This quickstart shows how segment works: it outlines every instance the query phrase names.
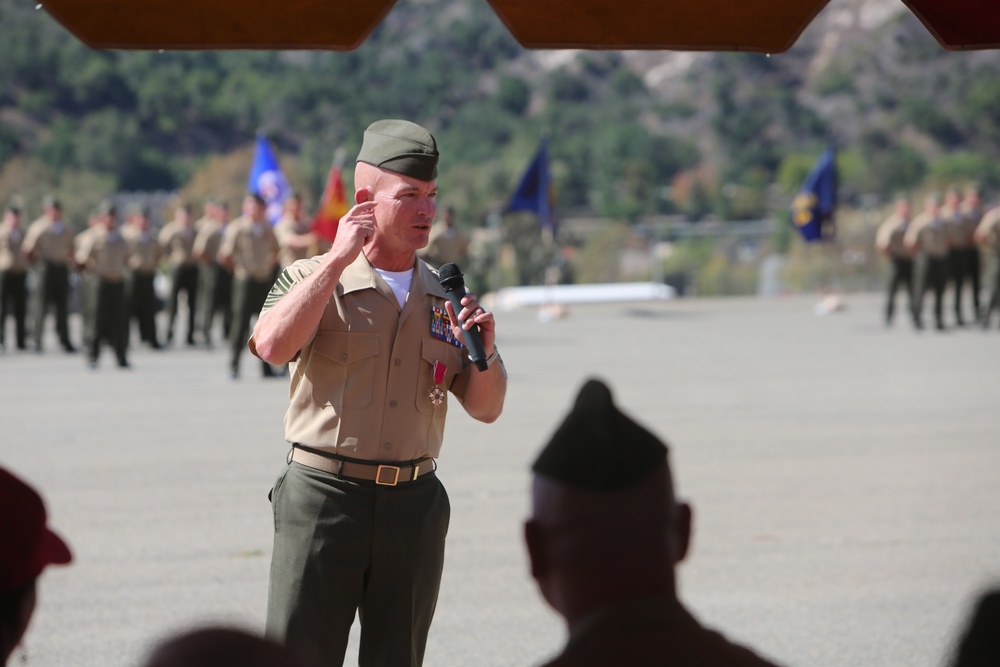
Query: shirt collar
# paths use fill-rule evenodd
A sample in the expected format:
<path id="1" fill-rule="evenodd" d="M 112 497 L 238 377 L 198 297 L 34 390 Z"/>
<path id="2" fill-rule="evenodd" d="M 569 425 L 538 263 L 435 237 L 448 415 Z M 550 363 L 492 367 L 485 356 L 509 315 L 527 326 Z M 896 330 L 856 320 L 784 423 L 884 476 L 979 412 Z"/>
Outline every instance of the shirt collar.
<path id="1" fill-rule="evenodd" d="M 378 284 L 375 270 L 363 252 L 342 273 L 340 281 L 344 294 L 364 289 L 377 289 Z M 410 288 L 410 294 L 431 294 L 443 299 L 447 298 L 438 281 L 437 273 L 425 262 L 417 259 L 416 266 Z"/>

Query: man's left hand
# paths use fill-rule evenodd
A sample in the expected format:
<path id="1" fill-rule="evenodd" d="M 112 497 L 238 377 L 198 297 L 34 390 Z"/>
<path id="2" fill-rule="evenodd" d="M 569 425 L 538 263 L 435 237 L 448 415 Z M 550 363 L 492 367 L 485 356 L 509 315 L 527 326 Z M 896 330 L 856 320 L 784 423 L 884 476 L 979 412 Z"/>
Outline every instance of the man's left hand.
<path id="1" fill-rule="evenodd" d="M 457 317 L 450 300 L 444 304 L 453 325 L 452 329 L 453 335 L 461 340 L 461 330 L 469 330 L 474 326 L 478 324 L 482 338 L 484 350 L 487 355 L 491 354 L 495 345 L 495 321 L 493 313 L 482 308 L 476 299 L 476 295 L 468 292 L 461 300 L 463 308 Z"/>

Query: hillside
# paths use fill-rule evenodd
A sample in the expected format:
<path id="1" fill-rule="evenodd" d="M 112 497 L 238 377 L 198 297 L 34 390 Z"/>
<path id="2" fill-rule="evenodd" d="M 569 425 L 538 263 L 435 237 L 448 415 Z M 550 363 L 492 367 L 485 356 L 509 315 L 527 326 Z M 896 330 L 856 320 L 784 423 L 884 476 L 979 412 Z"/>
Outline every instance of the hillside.
<path id="1" fill-rule="evenodd" d="M 316 197 L 336 147 L 355 153 L 363 127 L 376 117 L 405 116 L 431 127 L 443 147 L 441 176 L 450 200 L 467 220 L 478 221 L 504 200 L 543 133 L 549 134 L 560 209 L 632 219 L 642 215 L 675 212 L 732 219 L 756 218 L 782 206 L 829 136 L 839 144 L 845 194 L 888 196 L 897 190 L 975 178 L 988 188 L 1000 185 L 996 161 L 1000 145 L 1000 53 L 948 53 L 897 0 L 833 0 L 788 53 L 778 55 L 648 52 L 527 51 L 521 48 L 481 0 L 401 0 L 365 45 L 353 52 L 97 52 L 81 45 L 43 12 L 13 0 L 0 0 L 0 40 L 6 51 L 0 62 L 0 199 L 19 192 L 33 202 L 46 190 L 58 188 L 78 211 L 117 190 L 184 189 L 194 197 L 212 189 L 238 193 L 237 173 L 256 132 L 267 132 L 299 188 Z"/>

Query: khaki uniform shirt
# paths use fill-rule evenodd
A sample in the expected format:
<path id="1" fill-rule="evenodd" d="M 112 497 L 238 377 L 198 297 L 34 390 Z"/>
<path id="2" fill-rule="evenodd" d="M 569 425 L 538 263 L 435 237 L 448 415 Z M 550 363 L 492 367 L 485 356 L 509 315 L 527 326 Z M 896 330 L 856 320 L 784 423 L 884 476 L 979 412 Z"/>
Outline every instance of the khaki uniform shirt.
<path id="1" fill-rule="evenodd" d="M 904 240 L 907 245 L 916 246 L 917 252 L 923 253 L 930 257 L 939 259 L 947 257 L 949 245 L 947 231 L 945 227 L 946 224 L 941 217 L 933 218 L 925 212 L 917 216 L 911 223 L 906 232 Z"/>
<path id="2" fill-rule="evenodd" d="M 286 440 L 360 459 L 389 462 L 439 456 L 442 443 L 449 391 L 462 402 L 471 372 L 476 372 L 464 348 L 442 339 L 450 336 L 450 325 L 435 312 L 445 313 L 445 296 L 434 271 L 422 260 L 417 260 L 407 300 L 402 310 L 391 290 L 362 253 L 342 274 L 339 284 L 324 313 L 315 336 L 291 363 L 290 404 L 284 420 Z M 263 313 L 321 264 L 322 256 L 296 262 L 282 272 L 266 302 Z M 435 362 L 443 363 L 441 383 L 437 386 L 433 375 Z"/>
<path id="3" fill-rule="evenodd" d="M 54 222 L 48 217 L 43 216 L 31 224 L 27 231 L 23 247 L 24 251 L 33 257 L 35 261 L 44 261 L 59 264 L 68 264 L 72 256 L 75 236 L 64 221 Z"/>
<path id="4" fill-rule="evenodd" d="M 194 249 L 195 256 L 203 256 L 208 263 L 216 263 L 222 239 L 224 230 L 223 224 L 217 220 L 209 219 L 204 219 L 200 226 L 195 240 Z"/>
<path id="5" fill-rule="evenodd" d="M 0 222 L 0 271 L 8 271 L 14 273 L 24 273 L 28 267 L 27 257 L 22 248 L 25 237 L 25 231 L 19 226 L 15 228 Z"/>
<path id="6" fill-rule="evenodd" d="M 451 262 L 463 262 L 467 256 L 468 246 L 468 239 L 462 232 L 453 227 L 449 228 L 442 223 L 435 223 L 430 231 L 428 244 L 419 254 L 427 261 L 436 267 Z"/>
<path id="7" fill-rule="evenodd" d="M 1000 254 L 1000 207 L 996 207 L 986 212 L 982 218 L 977 228 L 977 232 L 983 239 L 982 243 L 984 247 Z"/>
<path id="8" fill-rule="evenodd" d="M 904 219 L 894 213 L 882 223 L 877 232 L 876 239 L 876 248 L 894 257 L 905 258 L 911 258 L 911 253 L 905 248 L 904 237 L 910 221 Z"/>
<path id="9" fill-rule="evenodd" d="M 176 221 L 171 221 L 162 228 L 159 235 L 159 242 L 173 267 L 194 264 L 193 250 L 196 233 L 193 227 L 186 228 Z"/>
<path id="10" fill-rule="evenodd" d="M 973 234 L 982 216 L 982 210 L 971 210 L 964 206 L 957 209 L 942 208 L 942 217 L 945 221 L 948 243 L 951 248 L 967 248 L 974 247 Z"/>
<path id="11" fill-rule="evenodd" d="M 234 276 L 239 279 L 250 279 L 258 281 L 270 281 L 273 277 L 276 259 L 279 248 L 272 226 L 265 221 L 255 225 L 249 218 L 241 217 L 227 224 L 218 255 L 232 259 Z"/>
<path id="12" fill-rule="evenodd" d="M 128 245 L 119 230 L 107 230 L 102 227 L 90 229 L 79 236 L 79 242 L 75 257 L 78 265 L 83 267 L 97 278 L 112 282 L 122 281 L 126 277 L 128 254 Z"/>
<path id="13" fill-rule="evenodd" d="M 301 259 L 306 259 L 309 255 L 309 247 L 295 248 L 290 245 L 295 236 L 310 232 L 311 222 L 307 220 L 296 219 L 289 215 L 283 215 L 273 228 L 280 247 L 279 260 L 280 266 L 284 268 Z"/>
<path id="14" fill-rule="evenodd" d="M 705 628 L 676 600 L 651 598 L 624 601 L 595 612 L 584 618 L 572 628 L 566 647 L 560 655 L 546 663 L 544 667 L 605 667 L 609 665 L 647 666 L 654 665 L 668 665 L 672 667 L 776 667 L 748 649 L 730 642 L 720 634 Z"/>
<path id="15" fill-rule="evenodd" d="M 162 256 L 162 249 L 157 239 L 148 230 L 144 231 L 130 225 L 122 228 L 121 233 L 128 247 L 128 265 L 130 269 L 143 273 L 154 273 L 158 267 Z"/>

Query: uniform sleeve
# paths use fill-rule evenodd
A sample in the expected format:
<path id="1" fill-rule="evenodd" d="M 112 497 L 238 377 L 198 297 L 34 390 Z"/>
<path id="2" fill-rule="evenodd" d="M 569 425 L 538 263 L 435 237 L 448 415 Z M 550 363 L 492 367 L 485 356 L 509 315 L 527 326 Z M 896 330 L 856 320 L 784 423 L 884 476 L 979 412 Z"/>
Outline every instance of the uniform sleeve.
<path id="1" fill-rule="evenodd" d="M 22 250 L 26 255 L 31 253 L 34 251 L 39 235 L 39 227 L 35 224 L 30 225 L 25 233 L 25 237 L 22 246 Z"/>
<path id="2" fill-rule="evenodd" d="M 193 247 L 193 253 L 197 256 L 204 254 L 206 250 L 208 239 L 211 233 L 211 229 L 207 227 L 203 227 L 196 235 Z"/>
<path id="3" fill-rule="evenodd" d="M 286 218 L 282 218 L 278 223 L 273 226 L 273 231 L 276 242 L 282 247 L 288 244 L 294 233 L 291 225 Z"/>
<path id="4" fill-rule="evenodd" d="M 281 244 L 279 240 L 277 231 L 275 228 L 270 235 L 271 247 L 271 252 L 273 252 L 276 259 L 281 249 Z"/>
<path id="5" fill-rule="evenodd" d="M 172 224 L 168 224 L 162 228 L 158 236 L 158 241 L 162 248 L 168 248 L 172 240 L 173 233 Z"/>
<path id="6" fill-rule="evenodd" d="M 919 241 L 920 235 L 925 225 L 924 219 L 922 217 L 918 217 L 910 224 L 906 231 L 904 238 L 904 244 L 908 246 L 915 246 L 919 245 Z"/>
<path id="7" fill-rule="evenodd" d="M 76 239 L 75 245 L 76 247 L 74 257 L 77 264 L 81 266 L 86 266 L 91 258 L 94 242 L 94 235 L 85 232 Z"/>
<path id="8" fill-rule="evenodd" d="M 980 222 L 977 227 L 976 233 L 982 237 L 987 245 L 992 247 L 996 245 L 997 227 L 1000 220 L 1000 209 L 993 209 L 986 213 Z"/>
<path id="9" fill-rule="evenodd" d="M 882 223 L 877 232 L 875 245 L 878 250 L 884 251 L 889 248 L 892 229 L 891 227 L 893 220 L 889 219 Z"/>
<path id="10" fill-rule="evenodd" d="M 226 228 L 223 234 L 220 246 L 217 255 L 221 258 L 232 258 L 235 251 L 237 237 L 239 231 L 236 225 L 230 223 Z"/>
<path id="11" fill-rule="evenodd" d="M 312 273 L 318 264 L 315 260 L 311 259 L 297 261 L 285 268 L 278 277 L 274 283 L 269 293 L 261 310 L 261 314 L 267 312 L 282 297 L 289 292 L 292 287 Z"/>

